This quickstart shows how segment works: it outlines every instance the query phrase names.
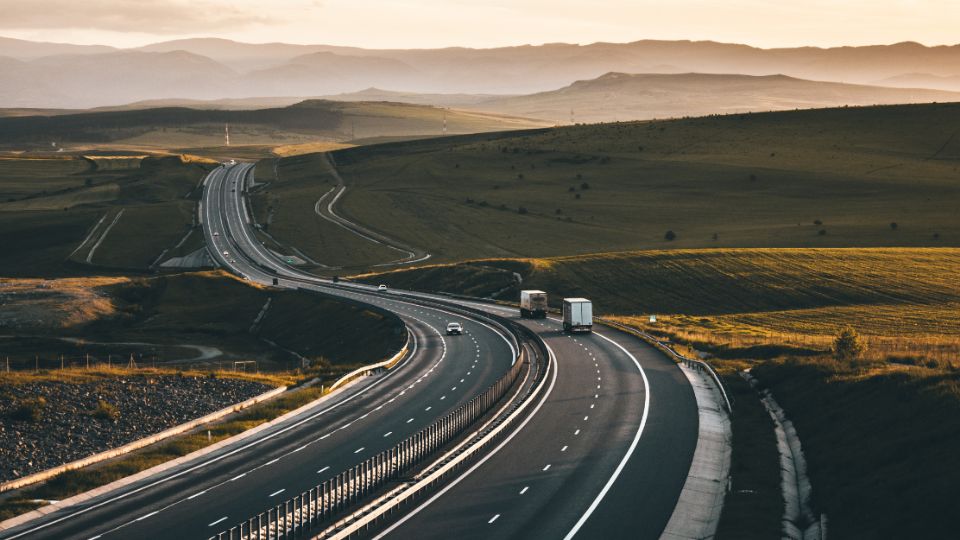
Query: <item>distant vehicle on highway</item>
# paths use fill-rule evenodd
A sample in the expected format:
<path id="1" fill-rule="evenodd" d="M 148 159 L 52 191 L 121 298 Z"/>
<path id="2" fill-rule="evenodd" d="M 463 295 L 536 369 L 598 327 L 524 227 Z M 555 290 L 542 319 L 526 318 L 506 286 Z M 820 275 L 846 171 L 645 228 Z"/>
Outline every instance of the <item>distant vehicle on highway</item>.
<path id="1" fill-rule="evenodd" d="M 388 290 L 388 289 L 387 285 L 383 284 L 380 284 L 378 287 L 378 291 L 379 291 L 383 292 Z"/>
<path id="2" fill-rule="evenodd" d="M 235 165 L 236 163 L 236 161 L 232 159 L 227 162 L 231 165 Z"/>
<path id="3" fill-rule="evenodd" d="M 447 324 L 446 331 L 446 335 L 461 335 L 463 332 L 463 328 L 460 322 L 452 322 Z"/>
<path id="4" fill-rule="evenodd" d="M 547 292 L 536 290 L 522 290 L 520 300 L 520 312 L 522 318 L 546 318 L 547 306 Z"/>
<path id="5" fill-rule="evenodd" d="M 592 333 L 592 304 L 590 300 L 583 298 L 564 298 L 562 303 L 563 319 L 563 327 L 564 331 L 570 333 L 581 332 Z"/>
<path id="6" fill-rule="evenodd" d="M 216 232 L 216 231 L 212 233 L 212 236 L 216 237 L 220 236 L 219 232 Z"/>
<path id="7" fill-rule="evenodd" d="M 230 253 L 226 250 L 225 250 L 221 253 L 225 256 L 228 256 L 229 254 Z"/>

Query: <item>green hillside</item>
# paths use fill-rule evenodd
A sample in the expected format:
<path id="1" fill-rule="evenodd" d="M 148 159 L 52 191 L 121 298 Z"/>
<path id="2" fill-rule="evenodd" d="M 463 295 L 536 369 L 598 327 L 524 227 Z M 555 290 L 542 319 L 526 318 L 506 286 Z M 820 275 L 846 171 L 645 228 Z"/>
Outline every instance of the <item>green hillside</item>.
<path id="1" fill-rule="evenodd" d="M 960 122 L 960 104 L 834 109 L 581 126 L 483 136 L 458 137 L 360 147 L 333 152 L 333 158 L 350 189 L 338 204 L 341 215 L 433 253 L 436 262 L 482 257 L 538 257 L 640 249 L 752 247 L 960 246 L 960 220 L 955 219 L 960 200 L 960 140 L 955 136 Z M 278 183 L 270 195 L 279 201 L 276 219 L 305 225 L 314 220 L 312 204 L 296 204 L 304 199 L 314 202 L 331 187 L 323 179 L 325 159 L 306 156 L 276 164 L 282 180 L 298 187 L 288 192 Z M 295 246 L 300 238 L 292 233 L 280 239 Z"/>

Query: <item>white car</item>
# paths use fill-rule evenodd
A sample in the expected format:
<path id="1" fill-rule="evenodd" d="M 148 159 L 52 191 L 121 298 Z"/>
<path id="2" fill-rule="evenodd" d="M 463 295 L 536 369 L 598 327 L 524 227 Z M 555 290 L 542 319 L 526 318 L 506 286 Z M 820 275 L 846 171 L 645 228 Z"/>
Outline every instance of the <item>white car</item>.
<path id="1" fill-rule="evenodd" d="M 212 236 L 216 237 L 220 236 L 220 233 L 215 231 L 215 232 L 212 233 Z"/>
<path id="2" fill-rule="evenodd" d="M 460 322 L 449 322 L 446 328 L 446 335 L 461 335 L 463 332 L 463 328 Z"/>
<path id="3" fill-rule="evenodd" d="M 380 284 L 378 287 L 378 291 L 383 292 L 387 291 L 388 289 L 387 285 L 383 284 Z"/>
<path id="4" fill-rule="evenodd" d="M 229 254 L 230 253 L 226 250 L 225 250 L 221 253 L 225 256 L 228 256 Z"/>

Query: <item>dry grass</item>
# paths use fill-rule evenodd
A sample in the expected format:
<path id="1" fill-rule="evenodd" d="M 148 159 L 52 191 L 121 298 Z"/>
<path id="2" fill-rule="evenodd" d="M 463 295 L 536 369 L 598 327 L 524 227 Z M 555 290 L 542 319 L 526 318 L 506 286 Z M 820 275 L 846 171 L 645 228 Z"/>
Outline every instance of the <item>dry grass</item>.
<path id="1" fill-rule="evenodd" d="M 357 276 L 367 282 L 484 296 L 503 289 L 503 299 L 516 300 L 517 286 L 510 287 L 514 270 L 523 276 L 523 288 L 538 288 L 549 292 L 555 307 L 563 296 L 583 296 L 593 299 L 597 312 L 731 358 L 762 358 L 783 354 L 812 354 L 825 352 L 838 329 L 851 324 L 865 337 L 870 348 L 866 359 L 892 358 L 904 361 L 951 363 L 960 358 L 960 248 L 859 248 L 855 249 L 717 249 L 625 252 L 536 259 L 490 259 Z M 656 325 L 648 323 L 650 313 L 659 316 Z"/>
<path id="2" fill-rule="evenodd" d="M 288 157 L 292 156 L 318 152 L 327 152 L 351 147 L 355 145 L 343 143 L 320 141 L 318 142 L 313 142 L 297 144 L 280 145 L 273 148 L 272 153 L 279 157 Z"/>
<path id="3" fill-rule="evenodd" d="M 256 382 L 276 387 L 297 385 L 304 380 L 304 374 L 293 371 L 255 373 L 227 370 L 202 370 L 156 367 L 133 368 L 98 365 L 89 369 L 72 367 L 61 370 L 20 371 L 0 372 L 0 386 L 13 386 L 30 383 L 51 381 L 72 384 L 79 384 L 103 379 L 134 376 L 159 376 L 212 377 Z"/>
<path id="4" fill-rule="evenodd" d="M 117 307 L 113 299 L 102 290 L 103 287 L 130 283 L 130 279 L 121 277 L 90 277 L 86 278 L 69 278 L 54 280 L 0 278 L 0 296 L 3 300 L 3 309 L 0 313 L 0 328 L 13 329 L 62 328 L 80 325 L 99 319 L 114 316 L 117 312 Z"/>

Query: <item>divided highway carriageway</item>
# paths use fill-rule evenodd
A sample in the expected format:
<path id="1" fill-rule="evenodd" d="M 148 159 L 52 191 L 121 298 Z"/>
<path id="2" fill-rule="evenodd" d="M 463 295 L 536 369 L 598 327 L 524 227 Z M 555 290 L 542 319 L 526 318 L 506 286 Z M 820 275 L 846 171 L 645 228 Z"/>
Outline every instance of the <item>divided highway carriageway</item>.
<path id="1" fill-rule="evenodd" d="M 406 324 L 410 337 L 406 358 L 384 374 L 362 379 L 313 408 L 246 439 L 163 472 L 1 533 L 0 538 L 210 538 L 386 450 L 463 406 L 509 371 L 530 339 L 546 352 L 542 384 L 517 421 L 495 442 L 425 495 L 404 506 L 363 534 L 372 538 L 544 538 L 658 538 L 667 524 L 683 486 L 696 446 L 698 419 L 695 397 L 685 377 L 673 362 L 634 336 L 596 325 L 592 334 L 565 335 L 558 320 L 521 320 L 516 309 L 487 303 L 405 291 L 377 291 L 375 287 L 331 282 L 290 267 L 256 240 L 244 201 L 245 185 L 253 173 L 252 163 L 219 166 L 207 178 L 200 212 L 208 245 L 220 266 L 258 283 L 306 289 L 379 306 L 397 314 Z M 461 336 L 445 336 L 443 330 L 449 321 L 463 321 L 466 332 Z M 531 333 L 510 330 L 509 325 L 524 325 Z"/>

